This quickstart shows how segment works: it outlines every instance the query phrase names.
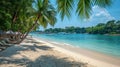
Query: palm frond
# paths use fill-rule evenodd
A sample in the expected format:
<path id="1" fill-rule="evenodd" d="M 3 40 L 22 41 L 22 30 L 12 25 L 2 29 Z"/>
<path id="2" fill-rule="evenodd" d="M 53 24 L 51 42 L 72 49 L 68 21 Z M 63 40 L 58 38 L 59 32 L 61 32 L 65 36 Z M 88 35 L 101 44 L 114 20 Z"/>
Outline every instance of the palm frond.
<path id="1" fill-rule="evenodd" d="M 61 17 L 63 21 L 64 16 L 67 16 L 69 18 L 71 16 L 70 12 L 73 6 L 73 0 L 57 0 L 57 8 L 59 9 L 57 9 L 61 16 Z"/>
<path id="2" fill-rule="evenodd" d="M 46 6 L 50 3 L 49 2 L 48 0 L 43 0 L 43 6 L 46 7 L 48 7 Z"/>
<path id="3" fill-rule="evenodd" d="M 37 12 L 36 10 L 38 16 L 39 14 L 40 16 L 40 17 L 38 21 L 39 25 L 43 26 L 45 29 L 48 25 L 49 24 L 52 26 L 54 26 L 56 22 L 56 12 L 54 7 L 50 4 L 49 0 L 38 0 L 36 4 L 37 8 Z"/>
<path id="4" fill-rule="evenodd" d="M 77 10 L 76 11 L 81 18 L 89 18 L 92 10 L 91 8 L 92 8 L 91 4 L 91 0 L 79 0 L 78 4 L 77 5 Z"/>
<path id="5" fill-rule="evenodd" d="M 45 28 L 48 26 L 48 23 L 46 19 L 42 16 L 41 16 L 39 20 L 39 24 Z"/>
<path id="6" fill-rule="evenodd" d="M 112 0 L 93 0 L 94 5 L 99 5 L 97 6 L 103 7 L 110 6 L 112 4 Z"/>

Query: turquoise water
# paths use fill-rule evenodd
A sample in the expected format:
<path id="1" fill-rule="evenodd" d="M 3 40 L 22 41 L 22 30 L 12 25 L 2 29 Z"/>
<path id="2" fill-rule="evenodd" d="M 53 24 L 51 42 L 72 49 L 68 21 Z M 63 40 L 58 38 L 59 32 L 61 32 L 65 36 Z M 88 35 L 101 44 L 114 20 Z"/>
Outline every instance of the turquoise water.
<path id="1" fill-rule="evenodd" d="M 120 36 L 116 36 L 104 35 L 98 35 L 84 34 L 42 34 L 32 33 L 30 34 L 36 37 L 39 37 L 40 38 L 49 40 L 61 43 L 69 44 L 77 47 L 85 48 L 99 52 L 109 55 L 113 56 L 118 57 L 120 58 Z"/>

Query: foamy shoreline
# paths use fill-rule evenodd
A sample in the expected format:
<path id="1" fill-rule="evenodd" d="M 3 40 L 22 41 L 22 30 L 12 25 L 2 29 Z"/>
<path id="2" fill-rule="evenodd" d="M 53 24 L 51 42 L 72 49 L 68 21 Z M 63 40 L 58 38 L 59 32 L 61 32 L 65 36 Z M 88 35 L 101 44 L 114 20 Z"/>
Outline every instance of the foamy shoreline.
<path id="1" fill-rule="evenodd" d="M 68 55 L 76 59 L 76 60 L 80 60 L 89 64 L 93 65 L 97 67 L 120 67 L 120 59 L 118 58 L 114 58 L 110 56 L 105 55 L 100 53 L 88 50 L 80 48 L 73 47 L 68 45 L 61 45 L 58 43 L 56 43 L 48 41 L 41 39 L 39 39 L 34 37 L 35 40 L 40 41 L 41 41 L 47 44 L 47 46 L 54 47 L 55 49 L 56 50 Z"/>

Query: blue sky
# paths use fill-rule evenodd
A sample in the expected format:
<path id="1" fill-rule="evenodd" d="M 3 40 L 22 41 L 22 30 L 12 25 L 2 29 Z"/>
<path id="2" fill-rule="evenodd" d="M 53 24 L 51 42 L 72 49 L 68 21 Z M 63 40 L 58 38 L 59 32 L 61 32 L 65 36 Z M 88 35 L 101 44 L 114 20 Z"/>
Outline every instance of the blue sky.
<path id="1" fill-rule="evenodd" d="M 71 17 L 70 19 L 69 19 L 65 17 L 63 21 L 61 19 L 59 15 L 57 15 L 57 22 L 54 27 L 51 27 L 49 24 L 47 28 L 63 28 L 67 26 L 83 27 L 88 27 L 96 25 L 99 23 L 104 23 L 108 21 L 109 20 L 115 19 L 116 20 L 120 20 L 120 0 L 113 0 L 113 2 L 111 6 L 106 8 L 101 8 L 97 6 L 93 6 L 92 9 L 93 11 L 91 17 L 90 15 L 90 19 L 86 20 L 85 18 L 82 22 L 80 19 L 76 13 L 75 14 L 76 6 L 75 7 L 72 12 Z M 51 2 L 54 6 L 55 4 L 55 0 L 51 0 Z M 41 26 L 40 29 L 43 29 Z"/>

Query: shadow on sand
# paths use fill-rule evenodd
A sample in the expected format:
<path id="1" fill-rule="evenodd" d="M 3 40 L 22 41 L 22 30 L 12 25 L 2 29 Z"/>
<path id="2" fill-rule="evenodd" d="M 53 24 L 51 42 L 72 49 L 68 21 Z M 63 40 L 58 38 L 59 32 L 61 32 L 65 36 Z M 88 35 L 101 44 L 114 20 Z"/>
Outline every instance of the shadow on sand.
<path id="1" fill-rule="evenodd" d="M 10 47 L 4 51 L 2 52 L 0 52 L 0 66 L 3 64 L 15 64 L 19 66 L 21 66 L 25 67 L 23 66 L 28 67 L 86 67 L 87 64 L 85 63 L 76 62 L 72 61 L 68 61 L 67 58 L 58 58 L 54 56 L 48 55 L 43 55 L 39 57 L 34 61 L 29 60 L 29 58 L 24 56 L 23 57 L 23 58 L 18 59 L 20 58 L 14 58 L 11 56 L 18 54 L 19 54 L 20 50 L 21 51 L 27 50 L 36 51 L 36 49 L 38 49 L 46 51 L 50 49 L 52 49 L 52 47 L 45 46 L 41 45 L 43 46 L 39 46 L 35 44 L 33 45 L 22 45 L 18 46 L 20 45 Z"/>
<path id="2" fill-rule="evenodd" d="M 39 46 L 35 44 L 31 45 L 15 45 L 11 47 L 10 47 L 5 50 L 1 52 L 0 53 L 0 58 L 1 56 L 8 57 L 9 57 L 16 54 L 19 54 L 20 51 L 26 51 L 27 50 L 36 51 L 36 49 L 45 50 L 49 50 L 53 48 L 48 46 L 43 45 Z"/>
<path id="3" fill-rule="evenodd" d="M 18 59 L 11 60 L 10 58 L 6 58 L 0 59 L 0 64 L 16 64 L 20 66 L 31 67 L 87 67 L 87 63 L 83 63 L 71 61 L 68 61 L 67 58 L 58 58 L 54 56 L 51 56 L 47 55 L 49 56 L 44 55 L 42 56 L 41 56 L 38 58 L 36 59 L 38 60 L 32 61 L 26 58 Z"/>
<path id="4" fill-rule="evenodd" d="M 67 60 L 66 56 L 65 58 L 58 58 L 54 56 L 46 55 L 48 56 L 44 55 L 40 57 L 36 60 L 37 61 L 30 63 L 32 64 L 28 64 L 28 67 L 87 67 L 87 63 L 83 63 L 72 61 Z"/>

